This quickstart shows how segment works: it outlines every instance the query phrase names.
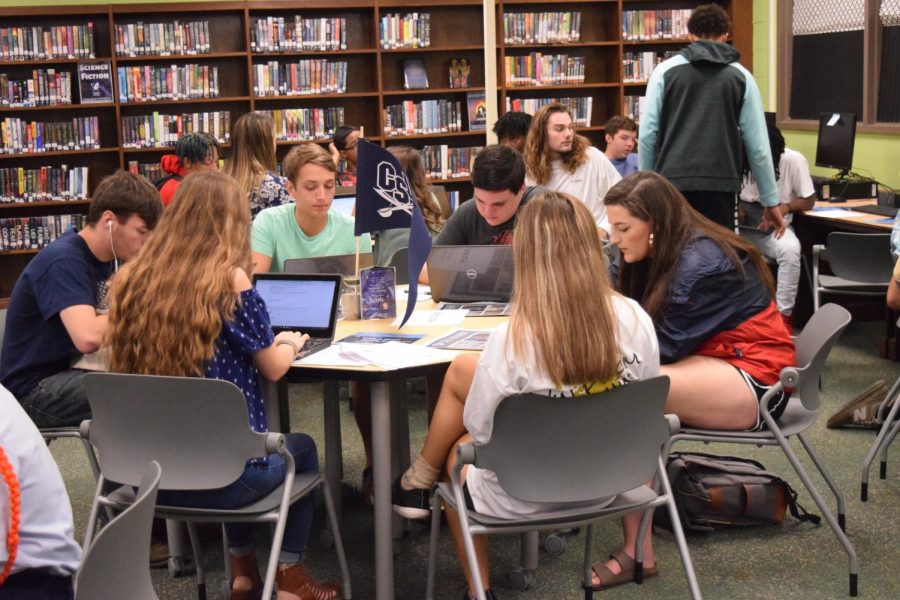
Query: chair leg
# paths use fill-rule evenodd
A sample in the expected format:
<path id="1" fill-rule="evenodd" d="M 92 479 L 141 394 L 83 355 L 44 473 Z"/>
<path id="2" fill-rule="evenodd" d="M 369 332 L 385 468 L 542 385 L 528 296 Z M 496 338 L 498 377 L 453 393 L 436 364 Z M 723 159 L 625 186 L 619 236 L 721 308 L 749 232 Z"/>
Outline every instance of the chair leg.
<path id="1" fill-rule="evenodd" d="M 870 468 L 873 461 L 880 448 L 884 449 L 880 474 L 883 480 L 886 476 L 886 460 L 887 448 L 890 444 L 890 441 L 886 441 L 889 432 L 892 425 L 896 431 L 896 424 L 894 424 L 894 419 L 900 406 L 900 401 L 894 401 L 893 405 L 883 418 L 883 424 L 864 460 L 861 472 L 861 488 L 860 495 L 863 502 L 867 501 L 868 497 L 868 477 Z M 886 402 L 895 397 L 900 387 L 900 379 L 898 379 L 891 388 L 885 399 Z M 897 434 L 892 433 L 891 439 Z M 883 412 L 880 407 L 879 413 Z"/>
<path id="2" fill-rule="evenodd" d="M 658 463 L 659 475 L 657 479 L 666 497 L 666 505 L 682 563 L 689 586 L 691 595 L 694 600 L 700 600 L 702 597 L 697 580 L 678 512 L 675 503 L 670 483 L 665 470 L 662 456 L 669 456 L 665 454 L 660 456 Z"/>
<path id="3" fill-rule="evenodd" d="M 464 502 L 462 495 L 456 488 L 454 493 L 458 492 L 457 505 L 457 512 L 460 524 L 467 559 L 469 563 L 469 570 L 476 590 L 477 600 L 487 600 L 484 588 L 481 581 L 481 575 L 474 546 L 474 542 L 472 534 L 470 530 Z"/>
<path id="4" fill-rule="evenodd" d="M 440 530 L 440 523 L 441 509 L 443 505 L 443 498 L 439 493 L 435 493 L 432 499 L 432 508 L 429 553 L 426 590 L 426 600 L 433 600 L 436 575 L 436 569 L 438 545 Z"/>
<path id="5" fill-rule="evenodd" d="M 887 459 L 888 449 L 900 431 L 900 421 L 894 422 L 893 427 L 882 445 L 882 457 L 880 463 L 880 468 L 879 475 L 882 480 L 886 479 L 887 472 Z"/>
<path id="6" fill-rule="evenodd" d="M 593 577 L 592 562 L 592 554 L 594 531 L 594 524 L 589 524 L 586 529 L 582 585 L 584 592 L 584 596 L 585 600 L 592 600 L 593 596 L 593 590 L 592 581 Z"/>
<path id="7" fill-rule="evenodd" d="M 197 582 L 198 600 L 206 600 L 206 587 L 205 572 L 202 565 L 202 553 L 196 523 L 192 522 L 188 522 L 187 527 L 195 564 Z"/>
<path id="8" fill-rule="evenodd" d="M 831 490 L 836 499 L 837 505 L 837 515 L 839 525 L 843 531 L 846 531 L 845 515 L 846 509 L 843 494 L 832 478 L 824 465 L 813 451 L 805 435 L 801 432 L 798 437 L 806 452 Z"/>
<path id="9" fill-rule="evenodd" d="M 322 480 L 320 487 L 323 493 L 330 528 L 334 539 L 334 543 L 342 575 L 342 592 L 344 600 L 349 600 L 352 596 L 351 583 L 348 566 L 341 536 L 339 524 L 332 497 L 326 481 Z"/>

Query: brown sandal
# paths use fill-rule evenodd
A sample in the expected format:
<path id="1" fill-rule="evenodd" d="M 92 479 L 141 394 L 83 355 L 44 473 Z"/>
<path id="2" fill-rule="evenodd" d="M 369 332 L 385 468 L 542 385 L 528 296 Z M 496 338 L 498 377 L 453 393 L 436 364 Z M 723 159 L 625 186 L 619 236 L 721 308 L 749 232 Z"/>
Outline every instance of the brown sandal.
<path id="1" fill-rule="evenodd" d="M 592 591 L 600 591 L 616 587 L 627 583 L 634 582 L 636 564 L 633 558 L 628 555 L 622 547 L 611 554 L 610 558 L 617 561 L 621 568 L 620 573 L 614 573 L 604 564 L 597 562 L 592 565 L 592 571 L 600 581 L 600 585 L 592 585 Z M 644 566 L 643 571 L 643 578 L 646 579 L 654 577 L 658 575 L 658 567 L 655 565 L 651 567 Z"/>
<path id="2" fill-rule="evenodd" d="M 301 600 L 337 600 L 341 595 L 341 585 L 333 582 L 323 584 L 318 582 L 308 574 L 299 562 L 289 567 L 278 569 L 276 577 L 278 591 L 288 592 L 299 596 Z"/>
<path id="3" fill-rule="evenodd" d="M 263 592 L 263 586 L 254 551 L 242 556 L 231 556 L 230 560 L 232 576 L 232 586 L 236 577 L 249 577 L 252 581 L 252 586 L 250 590 L 231 590 L 231 600 L 260 600 Z"/>

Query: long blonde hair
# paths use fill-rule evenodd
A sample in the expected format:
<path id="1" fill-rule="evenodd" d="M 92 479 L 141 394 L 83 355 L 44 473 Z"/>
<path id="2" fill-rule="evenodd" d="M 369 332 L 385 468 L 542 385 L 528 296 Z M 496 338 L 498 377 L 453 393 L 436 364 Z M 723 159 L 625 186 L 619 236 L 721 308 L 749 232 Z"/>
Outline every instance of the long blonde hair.
<path id="1" fill-rule="evenodd" d="M 425 222 L 431 233 L 437 233 L 441 231 L 444 225 L 444 218 L 439 207 L 434 200 L 430 188 L 426 182 L 425 170 L 420 154 L 415 148 L 408 146 L 392 146 L 387 149 L 395 156 L 408 177 Z"/>
<path id="2" fill-rule="evenodd" d="M 584 204 L 569 194 L 548 191 L 532 197 L 519 214 L 513 240 L 515 275 L 512 313 L 509 326 L 511 344 L 515 354 L 523 357 L 527 342 L 536 349 L 536 357 L 545 373 L 557 384 L 574 385 L 613 380 L 618 376 L 619 355 L 617 318 L 611 300 L 612 291 L 606 273 L 606 266 L 593 217 Z"/>
<path id="3" fill-rule="evenodd" d="M 551 175 L 548 144 L 547 125 L 552 115 L 560 113 L 564 113 L 572 117 L 571 111 L 564 105 L 557 103 L 551 103 L 540 108 L 532 119 L 524 151 L 525 166 L 527 175 L 539 185 L 544 185 L 549 182 Z M 587 138 L 576 133 L 573 137 L 572 149 L 562 156 L 562 162 L 566 171 L 573 173 L 588 160 L 587 151 L 591 144 Z"/>
<path id="4" fill-rule="evenodd" d="M 273 172 L 278 168 L 275 149 L 274 122 L 270 117 L 258 112 L 249 112 L 241 116 L 234 125 L 231 140 L 230 158 L 226 163 L 225 172 L 237 182 L 246 198 L 259 186 L 267 172 Z"/>
<path id="5" fill-rule="evenodd" d="M 153 234 L 138 254 L 121 269 L 111 284 L 108 344 L 110 348 L 110 369 L 115 372 L 185 376 L 202 376 L 207 362 L 214 356 L 214 343 L 221 331 L 223 321 L 232 318 L 239 296 L 233 289 L 234 268 L 241 268 L 250 273 L 249 215 L 244 195 L 232 178 L 220 172 L 206 171 L 188 175 L 182 182 Z"/>

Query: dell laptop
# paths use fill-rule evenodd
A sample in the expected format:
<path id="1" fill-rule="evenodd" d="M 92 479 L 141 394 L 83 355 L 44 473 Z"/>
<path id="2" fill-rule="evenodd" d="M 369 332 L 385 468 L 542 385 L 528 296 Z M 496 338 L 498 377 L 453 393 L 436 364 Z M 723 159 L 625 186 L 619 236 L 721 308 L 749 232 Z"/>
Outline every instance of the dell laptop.
<path id="1" fill-rule="evenodd" d="M 513 289 L 514 273 L 512 247 L 507 245 L 490 245 L 484 246 L 469 245 L 465 246 L 434 246 L 427 260 L 428 273 L 432 296 L 435 301 L 456 302 L 509 302 Z"/>

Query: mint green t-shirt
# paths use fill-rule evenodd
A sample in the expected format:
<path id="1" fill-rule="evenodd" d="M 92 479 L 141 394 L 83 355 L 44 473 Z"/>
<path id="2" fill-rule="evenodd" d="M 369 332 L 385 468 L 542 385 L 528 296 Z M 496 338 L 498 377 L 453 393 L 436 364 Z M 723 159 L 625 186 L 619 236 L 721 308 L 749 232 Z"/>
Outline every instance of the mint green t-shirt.
<path id="1" fill-rule="evenodd" d="M 282 272 L 284 263 L 286 259 L 319 257 L 356 253 L 356 239 L 354 235 L 354 219 L 332 209 L 328 210 L 326 227 L 316 236 L 307 236 L 299 226 L 294 215 L 296 204 L 290 203 L 265 209 L 258 213 L 252 224 L 251 236 L 252 250 L 272 259 L 270 272 Z M 367 253 L 372 251 L 370 234 L 363 234 L 360 238 L 360 253 Z"/>

